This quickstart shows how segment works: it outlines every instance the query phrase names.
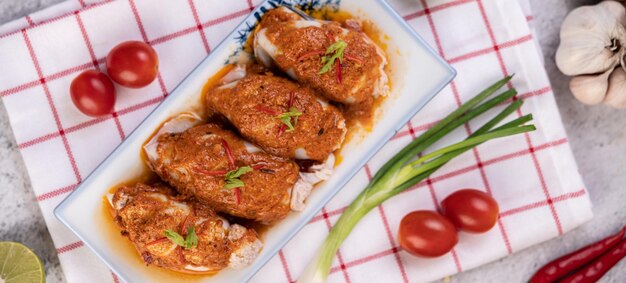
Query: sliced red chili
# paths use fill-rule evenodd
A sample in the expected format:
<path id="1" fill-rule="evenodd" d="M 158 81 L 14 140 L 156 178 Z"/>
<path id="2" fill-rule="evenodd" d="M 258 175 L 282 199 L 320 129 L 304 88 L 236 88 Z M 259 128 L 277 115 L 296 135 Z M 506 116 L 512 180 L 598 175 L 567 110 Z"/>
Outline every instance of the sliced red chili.
<path id="1" fill-rule="evenodd" d="M 165 237 L 163 238 L 162 238 L 146 243 L 145 247 L 149 246 L 165 242 L 169 241 L 169 239 Z"/>
<path id="2" fill-rule="evenodd" d="M 241 192 L 240 188 L 234 188 L 234 193 L 236 201 L 236 204 L 239 205 L 241 200 Z"/>
<path id="3" fill-rule="evenodd" d="M 338 62 L 335 64 L 336 74 L 336 78 L 338 83 L 341 83 L 342 81 L 342 64 Z"/>
<path id="4" fill-rule="evenodd" d="M 183 263 L 187 262 L 186 261 L 184 257 L 183 251 L 181 246 L 179 246 L 177 247 L 177 251 L 179 258 L 179 260 Z"/>
<path id="5" fill-rule="evenodd" d="M 344 53 L 344 55 L 345 59 L 356 62 L 360 64 L 363 64 L 363 61 L 355 57 Z"/>
<path id="6" fill-rule="evenodd" d="M 328 30 L 325 34 L 330 40 L 334 42 L 335 40 L 336 42 L 335 36 L 329 31 Z"/>
<path id="7" fill-rule="evenodd" d="M 256 165 L 251 166 L 253 170 L 260 170 L 266 167 L 265 166 L 264 164 L 258 164 Z"/>
<path id="8" fill-rule="evenodd" d="M 313 51 L 307 52 L 303 54 L 299 57 L 298 56 L 297 61 L 301 61 L 308 58 L 318 55 L 326 54 L 324 50 L 316 50 L 318 51 Z"/>
<path id="9" fill-rule="evenodd" d="M 277 136 L 277 137 L 282 135 L 286 130 L 286 126 L 285 124 L 281 124 L 278 131 Z"/>
<path id="10" fill-rule="evenodd" d="M 192 214 L 191 213 L 186 216 L 184 220 L 181 224 L 179 232 L 181 235 L 185 235 L 186 237 L 187 229 L 187 224 L 189 220 L 192 216 Z"/>
<path id="11" fill-rule="evenodd" d="M 229 163 L 231 170 L 235 170 L 237 168 L 235 164 L 234 158 L 232 154 L 232 152 L 226 140 L 222 139 L 222 146 L 224 149 L 226 153 Z"/>
<path id="12" fill-rule="evenodd" d="M 269 108 L 265 107 L 261 105 L 256 105 L 258 106 L 253 107 L 257 110 L 264 113 L 275 116 L 280 114 L 280 113 L 276 111 Z"/>
<path id="13" fill-rule="evenodd" d="M 290 94 L 289 105 L 288 103 L 288 108 L 290 108 L 294 105 L 296 94 L 296 92 L 291 92 Z"/>
<path id="14" fill-rule="evenodd" d="M 298 94 L 295 92 L 291 92 L 290 95 L 288 105 L 288 111 L 294 105 L 296 96 Z M 277 136 L 278 137 L 283 134 L 286 130 L 286 128 L 287 128 L 285 124 L 281 124 L 278 131 Z M 293 118 L 294 117 L 290 118 L 293 119 Z"/>

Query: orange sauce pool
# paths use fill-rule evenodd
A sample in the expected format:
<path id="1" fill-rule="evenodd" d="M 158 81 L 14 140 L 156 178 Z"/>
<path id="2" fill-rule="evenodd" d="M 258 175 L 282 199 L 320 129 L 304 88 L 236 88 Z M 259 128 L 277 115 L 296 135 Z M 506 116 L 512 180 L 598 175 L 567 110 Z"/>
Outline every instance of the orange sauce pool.
<path id="1" fill-rule="evenodd" d="M 126 237 L 121 235 L 120 230 L 113 217 L 113 210 L 106 196 L 103 196 L 102 203 L 101 224 L 102 232 L 106 234 L 113 248 L 132 260 L 133 268 L 146 268 L 152 280 L 167 282 L 195 282 L 213 274 L 204 274 L 196 275 L 177 272 L 154 266 L 146 266 L 141 257 L 132 244 Z M 373 130 L 374 122 L 378 119 L 376 111 L 385 101 L 386 97 L 378 97 L 365 115 L 353 116 L 345 108 L 339 107 L 346 119 L 348 130 L 344 144 L 353 139 L 362 136 L 363 131 L 367 133 Z M 205 94 L 212 88 L 220 84 L 220 81 L 235 65 L 226 65 L 206 81 L 199 101 L 192 101 L 187 112 L 192 112 L 204 119 L 208 119 L 211 114 L 207 112 L 204 106 Z M 109 193 L 113 193 L 121 187 L 141 183 L 152 183 L 160 181 L 159 177 L 149 169 L 144 161 L 142 172 L 138 177 L 123 182 L 109 189 Z M 348 19 L 355 18 L 352 14 L 344 11 L 334 11 L 330 9 L 323 9 L 318 11 L 308 11 L 310 15 L 318 19 L 342 22 Z M 363 21 L 363 30 L 387 55 L 388 47 L 385 42 L 386 36 L 369 21 Z M 254 221 L 230 217 L 224 217 L 230 220 L 247 227 L 255 229 L 261 239 L 272 226 L 264 225 Z M 339 165 L 345 159 L 341 154 L 342 147 L 335 152 L 335 166 Z M 253 35 L 251 33 L 243 49 L 248 52 L 252 52 L 251 46 Z M 146 161 L 147 157 L 142 149 L 140 155 L 141 160 Z M 388 63 L 385 70 L 390 79 L 391 70 Z M 153 134 L 146 140 L 144 144 L 150 140 L 158 130 L 155 130 Z M 391 90 L 391 80 L 388 86 Z"/>
<path id="2" fill-rule="evenodd" d="M 204 100 L 205 94 L 212 88 L 219 85 L 221 79 L 232 70 L 235 66 L 236 65 L 231 64 L 225 66 L 216 73 L 211 77 L 208 79 L 203 88 L 202 91 L 201 99 Z M 204 101 L 202 101 L 202 105 L 204 105 Z"/>

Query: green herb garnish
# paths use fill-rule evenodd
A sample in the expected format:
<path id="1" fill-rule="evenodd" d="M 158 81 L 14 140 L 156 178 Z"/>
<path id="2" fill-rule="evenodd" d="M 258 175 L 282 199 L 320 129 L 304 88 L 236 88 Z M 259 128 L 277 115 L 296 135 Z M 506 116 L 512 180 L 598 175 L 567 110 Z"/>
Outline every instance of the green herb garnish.
<path id="1" fill-rule="evenodd" d="M 238 168 L 234 170 L 232 170 L 227 173 L 226 174 L 224 178 L 225 178 L 226 183 L 224 187 L 226 189 L 230 189 L 234 188 L 243 187 L 245 186 L 244 182 L 239 179 L 241 176 L 254 170 L 249 166 L 244 166 Z"/>
<path id="2" fill-rule="evenodd" d="M 193 248 L 197 247 L 198 245 L 198 238 L 195 232 L 195 228 L 193 226 L 188 228 L 187 237 L 186 242 L 188 242 L 190 247 Z"/>
<path id="3" fill-rule="evenodd" d="M 287 133 L 288 132 L 293 132 L 297 123 L 298 119 L 298 117 L 302 115 L 304 113 L 300 112 L 297 108 L 293 107 L 290 107 L 288 112 L 283 113 L 275 117 L 288 127 Z M 292 121 L 292 117 L 293 119 L 293 124 Z"/>
<path id="4" fill-rule="evenodd" d="M 327 48 L 325 52 L 325 56 L 322 57 L 321 62 L 325 65 L 319 70 L 318 74 L 322 74 L 328 72 L 332 67 L 336 60 L 339 59 L 340 63 L 343 63 L 344 51 L 348 45 L 344 40 L 339 39 Z"/>
<path id="5" fill-rule="evenodd" d="M 178 245 L 186 249 L 189 249 L 197 247 L 198 243 L 198 239 L 194 227 L 189 227 L 187 233 L 186 238 L 183 238 L 181 235 L 174 231 L 168 229 L 164 230 L 164 234 L 169 240 Z"/>

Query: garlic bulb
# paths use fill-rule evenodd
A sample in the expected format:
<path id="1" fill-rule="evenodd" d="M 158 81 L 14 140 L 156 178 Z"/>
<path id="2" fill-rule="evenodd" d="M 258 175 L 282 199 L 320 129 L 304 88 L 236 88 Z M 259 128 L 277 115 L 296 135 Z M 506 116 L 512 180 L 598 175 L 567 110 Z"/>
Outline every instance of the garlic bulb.
<path id="1" fill-rule="evenodd" d="M 622 108 L 626 108 L 626 72 L 621 68 L 617 68 L 611 74 L 609 78 L 609 85 L 608 90 L 606 96 L 603 103 L 611 107 L 620 109 Z"/>
<path id="2" fill-rule="evenodd" d="M 560 33 L 561 41 L 556 53 L 556 65 L 565 74 L 570 76 L 602 73 L 606 71 L 616 63 L 621 63 L 624 53 L 624 45 L 626 45 L 626 30 L 623 25 L 626 21 L 626 10 L 622 4 L 614 1 L 605 1 L 593 6 L 582 6 L 572 11 L 563 22 Z"/>
<path id="3" fill-rule="evenodd" d="M 609 85 L 608 79 L 612 71 L 612 69 L 598 75 L 583 75 L 574 77 L 570 82 L 570 89 L 575 97 L 584 104 L 593 105 L 601 103 L 605 98 Z"/>

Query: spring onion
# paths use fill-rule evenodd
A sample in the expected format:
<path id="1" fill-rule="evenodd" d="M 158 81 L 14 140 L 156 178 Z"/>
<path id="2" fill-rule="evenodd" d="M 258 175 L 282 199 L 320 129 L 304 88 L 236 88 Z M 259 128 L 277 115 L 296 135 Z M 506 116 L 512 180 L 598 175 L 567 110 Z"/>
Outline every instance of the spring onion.
<path id="1" fill-rule="evenodd" d="M 510 80 L 512 76 L 508 76 L 492 85 L 465 103 L 423 134 L 415 139 L 404 148 L 379 169 L 370 182 L 342 214 L 330 232 L 315 258 L 299 278 L 297 282 L 325 282 L 331 267 L 333 257 L 342 243 L 361 219 L 370 211 L 388 199 L 415 185 L 425 179 L 454 158 L 489 140 L 525 133 L 535 130 L 534 125 L 523 125 L 532 120 L 532 115 L 523 116 L 497 127 L 498 124 L 522 106 L 523 101 L 512 99 L 517 93 L 514 89 L 508 90 L 490 99 L 486 100 Z M 505 103 L 510 100 L 507 107 L 468 137 L 467 139 L 424 155 L 421 154 L 433 144 L 443 138 L 449 133 L 476 117 L 501 104 Z"/>

